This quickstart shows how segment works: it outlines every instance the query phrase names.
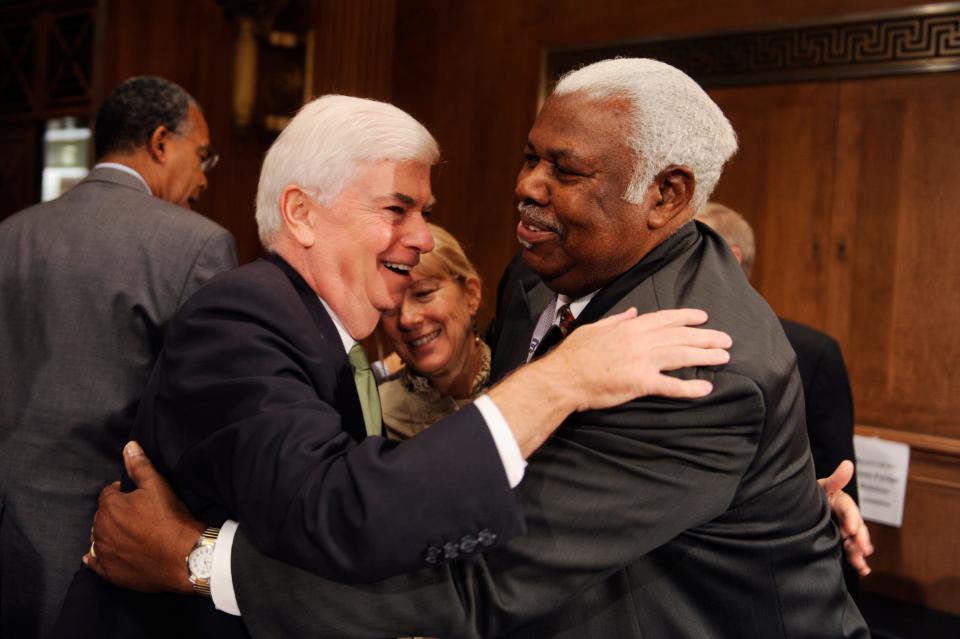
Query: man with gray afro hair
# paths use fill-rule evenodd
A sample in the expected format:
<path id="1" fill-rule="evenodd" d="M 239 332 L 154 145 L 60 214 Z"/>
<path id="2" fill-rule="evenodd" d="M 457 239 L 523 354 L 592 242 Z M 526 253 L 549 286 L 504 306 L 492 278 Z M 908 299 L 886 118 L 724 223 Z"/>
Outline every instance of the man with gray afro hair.
<path id="1" fill-rule="evenodd" d="M 686 166 L 697 179 L 692 204 L 694 211 L 699 211 L 708 200 L 720 177 L 723 165 L 737 151 L 737 140 L 733 129 L 720 109 L 692 79 L 674 67 L 652 59 L 630 59 L 618 58 L 599 62 L 568 73 L 557 84 L 553 94 L 558 96 L 581 92 L 595 99 L 620 97 L 629 100 L 628 133 L 626 138 L 633 151 L 635 164 L 633 177 L 624 197 L 628 202 L 639 203 L 647 186 L 659 171 L 671 165 Z"/>

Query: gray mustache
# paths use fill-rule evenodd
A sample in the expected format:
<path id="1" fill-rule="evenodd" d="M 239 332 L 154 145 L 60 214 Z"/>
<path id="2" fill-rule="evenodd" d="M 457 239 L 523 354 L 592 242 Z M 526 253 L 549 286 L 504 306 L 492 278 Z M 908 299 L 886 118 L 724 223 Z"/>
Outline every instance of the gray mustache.
<path id="1" fill-rule="evenodd" d="M 546 214 L 544 208 L 535 204 L 520 202 L 517 207 L 522 221 L 527 222 L 562 235 L 564 229 L 560 223 Z"/>

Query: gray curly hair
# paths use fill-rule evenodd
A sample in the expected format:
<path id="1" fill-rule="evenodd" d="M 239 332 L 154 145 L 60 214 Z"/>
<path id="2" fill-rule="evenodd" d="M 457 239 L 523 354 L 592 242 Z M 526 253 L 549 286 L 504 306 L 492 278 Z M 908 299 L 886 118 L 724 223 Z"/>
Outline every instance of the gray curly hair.
<path id="1" fill-rule="evenodd" d="M 686 166 L 693 172 L 696 182 L 692 203 L 694 214 L 704 206 L 718 181 L 725 163 L 737 149 L 737 139 L 732 127 L 720 109 L 696 82 L 678 69 L 656 60 L 635 58 L 618 58 L 601 61 L 568 73 L 561 78 L 554 91 L 554 96 L 581 92 L 596 98 L 625 98 L 632 104 L 632 132 L 628 141 L 636 157 L 633 177 L 623 198 L 630 203 L 639 203 L 650 183 L 659 172 L 671 165 Z"/>

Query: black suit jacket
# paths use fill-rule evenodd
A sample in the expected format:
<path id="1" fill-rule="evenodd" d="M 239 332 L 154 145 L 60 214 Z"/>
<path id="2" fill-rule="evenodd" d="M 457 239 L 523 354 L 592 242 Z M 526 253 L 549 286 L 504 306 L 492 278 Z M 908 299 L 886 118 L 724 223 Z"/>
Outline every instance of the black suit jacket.
<path id="1" fill-rule="evenodd" d="M 680 307 L 707 309 L 711 325 L 733 336 L 732 361 L 727 366 L 678 372 L 711 380 L 715 389 L 708 397 L 688 402 L 645 397 L 613 409 L 573 415 L 531 459 L 519 491 L 530 531 L 503 548 L 463 562 L 361 588 L 333 583 L 255 556 L 241 538 L 233 566 L 241 610 L 254 636 L 369 636 L 416 633 L 445 637 L 665 637 L 866 637 L 869 632 L 844 587 L 839 565 L 840 541 L 824 497 L 816 483 L 804 426 L 800 381 L 793 354 L 773 313 L 746 281 L 732 255 L 713 232 L 690 224 L 597 294 L 577 320 L 582 323 L 635 305 L 641 312 Z M 503 369 L 523 360 L 536 319 L 553 294 L 516 263 L 503 287 L 494 329 L 496 365 Z"/>
<path id="2" fill-rule="evenodd" d="M 425 567 L 429 549 L 453 540 L 482 537 L 491 547 L 524 531 L 522 518 L 486 424 L 475 407 L 468 407 L 422 435 L 403 443 L 366 435 L 353 375 L 340 336 L 315 292 L 278 256 L 233 270 L 213 280 L 185 303 L 170 325 L 161 355 L 146 388 L 132 435 L 196 516 L 213 526 L 229 518 L 241 521 L 241 530 L 264 552 L 334 578 L 357 583 Z M 229 618 L 201 599 L 202 606 L 214 617 Z M 196 598 L 184 597 L 184 611 L 196 608 Z"/>
<path id="3" fill-rule="evenodd" d="M 854 410 L 851 389 L 846 369 L 839 345 L 831 336 L 807 326 L 780 318 L 786 336 L 797 356 L 797 363 L 804 391 L 807 427 L 817 477 L 826 477 L 845 459 L 854 460 Z M 844 490 L 856 500 L 858 496 L 856 482 L 852 481 Z"/>
<path id="4" fill-rule="evenodd" d="M 827 477 L 844 459 L 855 460 L 853 440 L 854 432 L 854 410 L 851 390 L 846 369 L 839 345 L 831 336 L 807 326 L 781 318 L 782 327 L 797 356 L 797 364 L 803 385 L 807 430 L 817 477 Z M 859 575 L 843 557 L 842 564 L 848 589 L 855 598 L 859 595 Z M 855 501 L 859 502 L 856 475 L 844 489 Z"/>

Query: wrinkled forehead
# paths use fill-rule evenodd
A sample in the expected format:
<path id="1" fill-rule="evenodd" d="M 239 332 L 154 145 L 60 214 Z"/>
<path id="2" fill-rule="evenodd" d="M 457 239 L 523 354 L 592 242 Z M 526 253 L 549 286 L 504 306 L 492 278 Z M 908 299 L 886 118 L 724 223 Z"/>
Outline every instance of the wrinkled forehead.
<path id="1" fill-rule="evenodd" d="M 542 153 L 553 150 L 582 155 L 599 151 L 608 152 L 613 151 L 622 152 L 630 148 L 632 106 L 630 101 L 622 97 L 594 96 L 581 92 L 559 95 L 553 95 L 545 101 L 530 132 L 528 141 Z"/>
<path id="2" fill-rule="evenodd" d="M 435 202 L 431 189 L 431 166 L 418 160 L 399 160 L 380 159 L 378 160 L 362 160 L 354 165 L 344 190 L 369 200 L 383 200 L 386 204 L 391 202 L 406 208 L 431 208 Z"/>

